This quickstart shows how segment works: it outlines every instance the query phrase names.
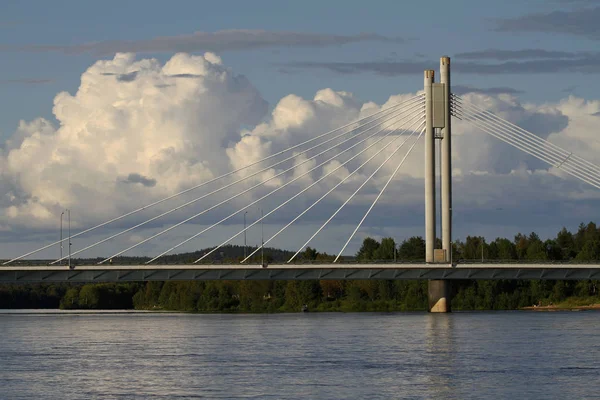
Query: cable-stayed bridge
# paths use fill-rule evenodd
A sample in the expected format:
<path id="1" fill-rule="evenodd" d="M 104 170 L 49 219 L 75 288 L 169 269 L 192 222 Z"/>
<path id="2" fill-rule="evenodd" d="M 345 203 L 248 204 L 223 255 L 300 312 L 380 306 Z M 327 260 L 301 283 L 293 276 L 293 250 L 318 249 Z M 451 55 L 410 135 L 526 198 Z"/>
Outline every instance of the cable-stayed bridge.
<path id="1" fill-rule="evenodd" d="M 145 281 L 194 280 L 327 280 L 401 279 L 418 280 L 422 279 L 445 280 L 472 279 L 524 279 L 557 280 L 577 280 L 600 279 L 600 264 L 582 264 L 540 263 L 524 264 L 496 262 L 491 264 L 477 263 L 452 264 L 440 263 L 431 264 L 421 263 L 374 262 L 372 263 L 298 263 L 272 264 L 265 267 L 261 265 L 218 264 L 156 265 L 139 264 L 135 265 L 83 265 L 72 268 L 65 266 L 9 266 L 0 270 L 0 282 L 122 282 Z"/>
<path id="2" fill-rule="evenodd" d="M 600 188 L 600 167 L 530 132 L 451 92 L 449 57 L 442 57 L 440 63 L 440 82 L 436 83 L 433 69 L 424 72 L 424 92 L 358 120 L 318 135 L 242 167 L 76 233 L 62 237 L 58 240 L 1 263 L 0 282 L 73 282 L 234 279 L 430 279 L 430 308 L 439 311 L 449 311 L 449 281 L 453 279 L 595 279 L 600 277 L 600 265 L 576 264 L 459 264 L 452 257 L 452 195 L 451 122 L 454 117 L 596 188 Z M 380 200 L 420 140 L 424 140 L 425 236 L 425 263 L 384 263 L 360 264 L 344 262 L 342 255 L 373 209 Z M 299 255 L 368 184 L 391 167 L 391 172 L 332 262 L 317 264 L 299 263 Z M 268 265 L 258 256 L 265 246 L 304 217 L 308 212 L 341 187 L 362 176 L 367 176 L 360 184 L 306 240 L 301 239 L 297 250 L 284 264 Z M 279 231 L 264 240 L 238 264 L 205 264 L 211 255 L 269 217 L 320 184 L 327 184 L 333 178 L 337 179 L 323 194 L 302 210 L 285 210 L 290 219 Z M 188 265 L 165 265 L 163 258 L 186 244 L 209 236 L 218 227 L 244 215 L 247 210 L 275 197 L 286 188 L 303 187 L 270 209 L 264 210 L 260 217 Z M 113 260 L 180 227 L 224 206 L 244 202 L 248 194 L 259 192 L 265 193 L 139 265 L 112 265 Z M 93 249 L 186 208 L 199 211 L 108 256 L 93 265 L 74 265 L 71 260 Z M 201 195 L 94 242 L 77 249 L 72 247 L 72 239 L 98 233 L 124 223 L 126 218 L 155 209 L 195 192 L 201 192 L 213 187 Z M 435 248 L 436 230 L 436 145 L 440 155 L 441 248 Z M 39 253 L 57 246 L 61 249 L 60 257 L 43 265 L 35 265 L 27 260 Z M 225 197 L 211 206 L 197 210 L 201 201 L 216 196 Z M 306 178 L 319 171 L 322 175 L 315 181 Z M 62 250 L 66 242 L 66 255 Z"/>

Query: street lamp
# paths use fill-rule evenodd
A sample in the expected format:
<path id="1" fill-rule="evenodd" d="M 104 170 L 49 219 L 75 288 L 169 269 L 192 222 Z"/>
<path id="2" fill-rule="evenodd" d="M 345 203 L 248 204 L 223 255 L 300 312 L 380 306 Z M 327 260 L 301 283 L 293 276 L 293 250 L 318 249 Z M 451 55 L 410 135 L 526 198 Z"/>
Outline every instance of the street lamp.
<path id="1" fill-rule="evenodd" d="M 63 216 L 65 212 L 66 211 L 62 211 L 60 217 L 60 258 L 58 259 L 62 260 L 59 262 L 62 264 L 63 245 Z"/>
<path id="2" fill-rule="evenodd" d="M 484 239 L 482 236 L 481 241 L 481 260 L 483 264 L 484 261 Z"/>
<path id="3" fill-rule="evenodd" d="M 68 265 L 70 270 L 71 268 L 71 244 L 72 246 L 71 239 L 71 226 L 70 209 L 67 209 L 68 223 Z"/>
<path id="4" fill-rule="evenodd" d="M 261 210 L 261 264 L 264 268 L 264 234 L 263 219 L 264 215 L 262 207 L 260 210 Z"/>
<path id="5" fill-rule="evenodd" d="M 243 216 L 244 222 L 244 260 L 246 257 L 247 248 L 246 225 L 246 215 L 248 212 L 249 211 L 245 211 Z"/>
<path id="6" fill-rule="evenodd" d="M 452 235 L 450 235 L 450 246 L 449 250 L 450 254 L 449 253 L 450 266 L 453 267 L 452 259 L 453 257 L 453 246 Z M 453 215 L 453 211 L 451 207 L 449 209 L 449 216 L 450 224 L 452 227 Z"/>

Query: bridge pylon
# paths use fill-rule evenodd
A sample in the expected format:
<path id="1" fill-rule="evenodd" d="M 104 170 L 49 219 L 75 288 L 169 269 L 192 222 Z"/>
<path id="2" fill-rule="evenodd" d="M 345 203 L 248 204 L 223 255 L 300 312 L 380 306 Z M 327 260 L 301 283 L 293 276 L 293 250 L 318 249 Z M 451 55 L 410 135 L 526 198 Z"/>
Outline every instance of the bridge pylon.
<path id="1" fill-rule="evenodd" d="M 425 112 L 425 166 L 424 171 L 425 193 L 425 219 L 426 263 L 452 263 L 451 245 L 452 221 L 451 213 L 452 209 L 451 145 L 450 86 L 450 58 L 446 56 L 440 58 L 440 83 L 435 83 L 435 72 L 431 70 L 424 70 Z M 449 280 L 429 280 L 428 285 L 428 303 L 430 312 L 451 312 L 451 286 Z M 441 223 L 442 249 L 435 249 L 436 229 L 436 193 L 435 172 L 436 168 L 435 153 L 436 140 L 439 140 L 439 147 L 441 162 L 440 190 L 441 206 Z"/>

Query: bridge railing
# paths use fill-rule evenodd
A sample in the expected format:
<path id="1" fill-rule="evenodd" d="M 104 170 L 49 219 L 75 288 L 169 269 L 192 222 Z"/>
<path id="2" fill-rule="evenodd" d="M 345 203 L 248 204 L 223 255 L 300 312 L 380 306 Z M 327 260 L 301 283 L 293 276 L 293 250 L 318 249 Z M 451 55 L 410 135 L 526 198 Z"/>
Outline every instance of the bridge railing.
<path id="1" fill-rule="evenodd" d="M 537 264 L 551 264 L 558 265 L 581 264 L 587 264 L 591 265 L 600 264 L 599 260 L 587 260 L 585 261 L 572 259 L 570 260 L 526 260 L 504 259 L 455 259 L 452 264 L 459 265 L 498 264 L 528 264 L 532 265 Z M 198 263 L 183 260 L 181 261 L 175 261 L 152 263 L 154 265 L 238 265 L 242 267 L 245 265 L 255 265 L 260 262 L 255 261 L 243 263 L 235 260 L 209 260 Z M 422 260 L 392 260 L 388 259 L 380 260 L 367 260 L 365 261 L 352 259 L 350 260 L 338 260 L 335 264 L 351 265 L 362 264 L 395 264 L 399 265 L 408 264 L 427 264 Z M 48 266 L 54 260 L 41 260 L 18 260 L 6 266 Z M 134 265 L 141 265 L 149 260 L 141 258 L 140 259 L 122 260 L 116 260 L 111 263 L 106 263 L 97 266 L 99 267 L 111 265 L 121 265 L 125 266 Z M 321 265 L 333 263 L 330 260 L 305 260 L 299 259 L 288 264 L 293 265 Z M 73 259 L 70 266 L 96 265 L 101 259 Z M 278 261 L 271 261 L 267 264 L 284 264 L 286 261 L 280 260 Z M 66 262 L 59 265 L 55 264 L 55 266 L 67 266 Z M 0 260 L 0 265 L 1 263 L 5 260 Z"/>

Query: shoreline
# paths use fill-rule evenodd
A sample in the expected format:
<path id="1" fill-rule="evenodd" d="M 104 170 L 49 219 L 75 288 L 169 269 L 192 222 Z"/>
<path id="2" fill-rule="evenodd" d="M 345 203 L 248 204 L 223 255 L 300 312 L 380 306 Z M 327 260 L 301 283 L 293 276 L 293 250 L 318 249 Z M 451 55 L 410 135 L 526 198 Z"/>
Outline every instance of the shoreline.
<path id="1" fill-rule="evenodd" d="M 576 306 L 564 306 L 560 305 L 537 306 L 533 306 L 523 307 L 519 309 L 525 311 L 546 312 L 569 311 L 583 311 L 596 310 L 600 310 L 600 304 L 596 304 Z"/>
<path id="2" fill-rule="evenodd" d="M 279 314 L 298 313 L 302 311 L 252 312 L 218 311 L 206 312 L 177 310 L 155 309 L 52 309 L 39 309 L 15 308 L 13 309 L 0 309 L 0 315 L 58 315 L 111 314 Z M 512 311 L 547 312 L 572 311 L 600 311 L 600 302 L 595 304 L 579 305 L 572 305 L 564 304 L 540 306 L 529 306 L 508 310 L 495 310 L 491 309 L 485 310 L 466 310 L 458 309 L 454 312 L 490 312 L 497 311 L 501 312 Z M 426 310 L 321 310 L 315 309 L 310 313 L 321 313 L 325 312 L 342 313 L 382 313 L 398 312 L 405 313 L 426 312 Z"/>

